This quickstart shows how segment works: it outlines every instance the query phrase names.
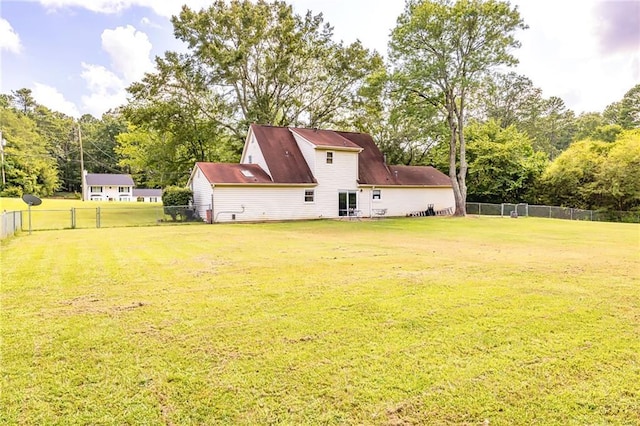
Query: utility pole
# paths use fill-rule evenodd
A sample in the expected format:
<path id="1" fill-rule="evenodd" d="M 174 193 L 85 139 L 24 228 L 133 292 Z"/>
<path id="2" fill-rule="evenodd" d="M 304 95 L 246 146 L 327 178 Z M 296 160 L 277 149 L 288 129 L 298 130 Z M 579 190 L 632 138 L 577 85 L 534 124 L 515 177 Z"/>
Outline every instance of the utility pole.
<path id="1" fill-rule="evenodd" d="M 2 132 L 0 129 L 0 150 L 1 164 L 2 184 L 2 188 L 4 189 L 6 185 L 5 169 L 4 160 L 4 146 L 5 148 L 7 142 L 6 141 L 2 136 Z"/>
<path id="2" fill-rule="evenodd" d="M 86 190 L 85 186 L 86 186 L 85 172 L 84 168 L 83 153 L 83 148 L 81 132 L 80 122 L 78 122 L 78 136 L 80 151 L 80 155 L 81 177 L 81 181 L 82 193 L 81 200 L 83 201 L 85 200 Z"/>

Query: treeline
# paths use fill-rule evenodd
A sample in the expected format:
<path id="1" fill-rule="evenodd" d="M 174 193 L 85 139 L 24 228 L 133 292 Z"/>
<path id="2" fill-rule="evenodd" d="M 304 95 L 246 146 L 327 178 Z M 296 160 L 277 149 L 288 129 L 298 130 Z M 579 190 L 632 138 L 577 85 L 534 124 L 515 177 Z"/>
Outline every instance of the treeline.
<path id="1" fill-rule="evenodd" d="M 546 98 L 527 76 L 495 73 L 495 66 L 512 64 L 515 60 L 507 51 L 518 44 L 512 36 L 515 29 L 525 27 L 515 8 L 494 0 L 448 3 L 437 1 L 409 2 L 391 37 L 388 60 L 357 42 L 350 44 L 334 41 L 331 27 L 320 14 L 297 15 L 285 2 L 234 0 L 230 2 L 220 0 L 198 12 L 185 7 L 172 21 L 175 36 L 189 47 L 186 53 L 168 52 L 156 61 L 156 71 L 128 87 L 129 103 L 96 118 L 86 115 L 77 120 L 37 104 L 28 88 L 0 95 L 0 115 L 4 145 L 2 196 L 17 196 L 24 192 L 47 196 L 59 191 L 77 193 L 80 189 L 80 136 L 82 141 L 85 170 L 96 173 L 131 173 L 139 186 L 160 187 L 185 184 L 194 161 L 238 161 L 250 123 L 327 128 L 371 133 L 390 163 L 433 165 L 455 176 L 464 170 L 464 197 L 470 201 L 542 203 L 592 209 L 626 210 L 640 208 L 640 84 L 630 89 L 622 98 L 601 111 L 575 115 L 559 97 Z M 476 52 L 457 49 L 479 34 L 485 35 Z M 467 61 L 461 71 L 445 60 L 455 52 Z M 413 45 L 416 37 L 433 50 L 433 59 Z M 460 44 L 447 47 L 442 40 Z"/>

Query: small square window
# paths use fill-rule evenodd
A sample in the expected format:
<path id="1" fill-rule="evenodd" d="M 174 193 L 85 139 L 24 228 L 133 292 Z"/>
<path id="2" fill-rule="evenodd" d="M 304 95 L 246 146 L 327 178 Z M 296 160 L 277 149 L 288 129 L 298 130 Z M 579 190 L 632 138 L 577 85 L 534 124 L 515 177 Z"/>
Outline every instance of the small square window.
<path id="1" fill-rule="evenodd" d="M 326 155 L 326 163 L 329 164 L 333 164 L 333 152 L 327 152 Z"/>
<path id="2" fill-rule="evenodd" d="M 373 190 L 372 195 L 372 199 L 376 200 L 380 200 L 381 198 L 381 190 Z"/>
<path id="3" fill-rule="evenodd" d="M 314 190 L 305 190 L 304 198 L 306 203 L 309 203 L 314 202 Z"/>

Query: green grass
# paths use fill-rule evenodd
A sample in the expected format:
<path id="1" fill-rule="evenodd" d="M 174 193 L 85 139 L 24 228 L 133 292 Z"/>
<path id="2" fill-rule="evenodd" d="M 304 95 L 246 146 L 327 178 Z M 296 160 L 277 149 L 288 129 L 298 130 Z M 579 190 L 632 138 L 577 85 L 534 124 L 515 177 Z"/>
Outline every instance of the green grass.
<path id="1" fill-rule="evenodd" d="M 75 212 L 75 228 L 146 226 L 155 225 L 162 221 L 169 221 L 170 217 L 164 214 L 162 203 L 114 202 L 101 202 L 66 199 L 43 199 L 41 205 L 31 207 L 31 229 L 35 231 L 72 228 L 72 208 Z M 28 214 L 28 206 L 19 198 L 0 198 L 0 211 L 23 211 L 23 227 L 25 231 L 29 229 Z"/>
<path id="2" fill-rule="evenodd" d="M 2 386 L 0 418 L 1 424 L 170 424 L 354 424 L 393 425 L 408 424 L 529 425 L 640 425 L 640 225 L 485 217 L 461 219 L 425 218 L 353 222 L 325 221 L 248 225 L 96 229 L 39 232 L 8 239 L 2 243 Z"/>

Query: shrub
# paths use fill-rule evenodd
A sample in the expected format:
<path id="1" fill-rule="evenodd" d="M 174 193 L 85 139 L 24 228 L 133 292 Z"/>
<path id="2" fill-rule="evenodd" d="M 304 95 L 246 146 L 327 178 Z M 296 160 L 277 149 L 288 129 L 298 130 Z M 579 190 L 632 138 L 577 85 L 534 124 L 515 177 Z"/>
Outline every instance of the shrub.
<path id="1" fill-rule="evenodd" d="M 21 197 L 23 194 L 23 190 L 21 187 L 11 186 L 12 187 L 8 187 L 1 192 L 0 196 L 10 198 L 14 197 L 17 198 Z"/>
<path id="2" fill-rule="evenodd" d="M 193 192 L 188 188 L 174 186 L 170 186 L 165 189 L 162 196 L 162 200 L 165 214 L 170 215 L 173 221 L 177 220 L 178 216 L 180 216 L 182 221 L 192 219 L 194 215 L 189 206 L 193 196 Z"/>

